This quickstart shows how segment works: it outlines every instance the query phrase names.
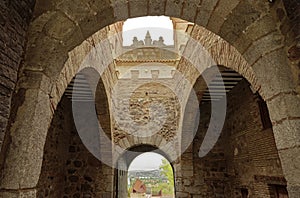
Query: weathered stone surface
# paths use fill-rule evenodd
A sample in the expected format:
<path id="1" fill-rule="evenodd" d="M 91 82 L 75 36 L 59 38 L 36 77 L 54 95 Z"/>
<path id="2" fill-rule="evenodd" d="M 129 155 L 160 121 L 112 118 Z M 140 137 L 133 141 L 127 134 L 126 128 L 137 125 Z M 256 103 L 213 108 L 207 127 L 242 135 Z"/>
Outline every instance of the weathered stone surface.
<path id="1" fill-rule="evenodd" d="M 259 19 L 254 23 L 253 22 L 250 26 L 249 25 L 245 31 L 245 33 L 250 39 L 254 41 L 257 40 L 263 36 L 276 30 L 276 26 L 273 18 L 267 15 Z"/>
<path id="2" fill-rule="evenodd" d="M 244 54 L 245 51 L 251 46 L 253 41 L 246 35 L 242 33 L 242 34 L 239 35 L 239 39 L 238 37 L 232 45 L 239 51 L 239 53 Z"/>
<path id="3" fill-rule="evenodd" d="M 187 21 L 192 22 L 194 23 L 195 21 L 195 17 L 196 19 L 197 12 L 199 9 L 201 1 L 197 0 L 191 0 L 189 1 L 185 1 L 183 5 L 182 11 L 181 18 Z"/>
<path id="4" fill-rule="evenodd" d="M 219 34 L 220 29 L 227 17 L 232 11 L 240 2 L 239 0 L 225 1 L 227 0 L 219 0 L 211 15 L 208 23 L 207 28 L 217 34 L 218 32 Z"/>
<path id="5" fill-rule="evenodd" d="M 41 174 L 38 184 L 38 195 L 44 197 L 51 197 L 70 196 L 74 197 L 88 195 L 94 197 L 98 197 L 99 194 L 105 192 L 104 189 L 112 188 L 110 183 L 112 182 L 107 179 L 105 174 L 109 174 L 109 171 L 105 172 L 102 169 L 104 165 L 88 151 L 79 136 L 72 115 L 72 105 L 70 99 L 64 96 L 61 101 L 56 110 L 48 132 L 47 139 L 45 146 L 45 150 Z"/>
<path id="6" fill-rule="evenodd" d="M 288 66 L 287 58 L 283 49 L 279 49 L 272 52 L 260 58 L 253 66 L 254 71 L 256 75 L 261 86 L 261 92 L 260 92 L 264 99 L 268 99 L 281 92 L 286 92 L 293 91 L 294 87 L 292 78 L 291 80 L 291 72 Z M 269 113 L 272 114 L 272 112 Z"/>
<path id="7" fill-rule="evenodd" d="M 250 3 L 246 1 L 242 1 L 242 2 L 238 4 L 226 18 L 226 20 L 222 26 L 220 30 L 219 35 L 223 38 L 228 41 L 234 42 L 239 36 L 249 25 L 254 23 L 259 17 L 260 16 L 260 12 L 254 9 Z"/>
<path id="8" fill-rule="evenodd" d="M 163 13 L 164 13 L 165 6 L 166 2 L 166 0 L 149 0 L 149 15 L 154 15 L 152 16 L 161 15 Z"/>
<path id="9" fill-rule="evenodd" d="M 23 76 L 21 76 L 19 80 L 18 89 L 39 89 L 49 95 L 51 87 L 50 80 L 50 79 L 41 72 L 35 71 L 24 71 Z"/>
<path id="10" fill-rule="evenodd" d="M 106 7 L 103 9 L 97 10 L 97 14 L 95 15 L 96 19 L 96 25 L 95 23 L 92 29 L 92 24 L 88 25 L 87 25 L 89 20 L 86 20 L 85 23 L 80 23 L 82 24 L 81 27 L 85 25 L 85 28 L 82 29 L 83 32 L 86 33 L 86 28 L 90 28 L 90 35 L 88 35 L 84 34 L 85 38 L 86 38 L 94 34 L 103 28 L 116 22 L 119 22 L 119 20 L 116 20 L 116 18 L 114 16 L 113 8 L 111 7 L 106 8 Z"/>
<path id="11" fill-rule="evenodd" d="M 167 0 L 166 5 L 165 15 L 168 16 L 170 16 L 180 18 L 181 13 L 183 6 L 183 4 L 184 0 Z"/>
<path id="12" fill-rule="evenodd" d="M 251 46 L 247 49 L 243 55 L 244 57 L 250 65 L 251 65 L 257 61 L 258 59 L 262 57 L 266 54 L 270 52 L 283 47 L 282 36 L 277 32 L 273 32 L 253 42 Z"/>
<path id="13" fill-rule="evenodd" d="M 299 169 L 300 163 L 300 157 L 299 153 L 300 151 L 299 147 L 293 147 L 295 148 L 290 148 L 283 150 L 279 151 L 279 155 L 281 160 L 282 165 L 284 174 L 288 182 L 288 185 L 292 187 L 291 188 L 294 186 L 298 186 L 298 185 L 300 182 L 300 178 L 294 176 L 300 174 L 300 167 Z"/>
<path id="14" fill-rule="evenodd" d="M 298 117 L 298 120 L 288 120 L 290 119 L 285 120 L 280 123 L 274 125 L 273 127 L 274 131 L 274 135 L 276 142 L 276 143 L 278 150 L 281 150 L 295 147 L 299 147 L 300 143 L 300 132 L 299 134 L 300 128 L 300 122 Z"/>
<path id="15" fill-rule="evenodd" d="M 70 19 L 75 25 L 76 23 L 78 24 L 91 14 L 93 14 L 93 11 L 86 1 L 79 1 L 77 2 L 66 0 L 62 1 L 61 1 L 56 4 L 56 8 L 62 12 L 65 16 L 66 17 L 70 18 L 69 19 L 68 22 L 67 20 L 68 24 Z M 67 19 L 62 19 L 65 20 Z"/>
<path id="16" fill-rule="evenodd" d="M 0 198 L 36 198 L 37 196 L 36 190 L 25 190 L 22 192 L 23 191 L 19 192 L 0 192 Z"/>
<path id="17" fill-rule="evenodd" d="M 60 12 L 55 12 L 48 22 L 45 25 L 45 31 L 47 35 L 51 37 L 60 41 L 64 41 L 69 38 L 72 33 L 76 27 L 76 24 L 72 20 L 62 13 Z M 64 24 L 64 26 L 63 27 L 59 26 L 56 25 L 58 24 Z"/>
<path id="18" fill-rule="evenodd" d="M 203 26 L 206 27 L 209 21 L 211 14 L 215 7 L 218 1 L 219 0 L 203 0 L 199 6 L 198 11 L 197 17 L 195 21 L 195 23 L 199 25 L 199 26 Z"/>
<path id="19" fill-rule="evenodd" d="M 275 124 L 285 119 L 291 118 L 295 118 L 300 117 L 300 110 L 299 112 L 300 106 L 300 99 L 298 95 L 292 93 L 288 94 L 282 94 L 277 96 L 269 101 L 267 101 L 268 105 L 269 112 L 271 112 L 270 116 L 272 120 Z"/>
<path id="20" fill-rule="evenodd" d="M 55 81 L 55 77 L 59 74 L 63 63 L 67 60 L 67 51 L 66 47 L 63 46 L 63 44 L 55 39 L 45 35 L 39 35 L 42 37 L 39 37 L 30 41 L 29 42 L 27 48 L 26 59 L 24 65 L 24 70 L 39 71 L 43 71 L 44 74 L 50 78 L 52 78 L 51 81 Z M 45 56 L 45 54 L 47 54 L 50 56 Z"/>
<path id="21" fill-rule="evenodd" d="M 112 0 L 113 14 L 115 15 L 113 15 L 118 21 L 125 20 L 129 17 L 128 1 L 126 0 Z"/>
<path id="22" fill-rule="evenodd" d="M 290 185 L 286 188 L 288 189 L 289 198 L 297 198 L 299 196 L 300 192 L 300 186 L 298 186 L 294 185 L 296 186 Z"/>
<path id="23" fill-rule="evenodd" d="M 43 155 L 43 148 L 45 141 L 47 130 L 51 117 L 49 98 L 47 94 L 37 89 L 26 90 L 25 100 L 23 104 L 19 107 L 16 118 L 15 123 L 12 125 L 10 134 L 12 142 L 9 147 L 8 155 L 6 159 L 3 174 L 3 178 L 1 181 L 1 188 L 9 189 L 30 188 L 35 187 L 39 178 Z M 27 168 L 23 170 L 24 165 Z M 14 177 L 14 180 L 10 179 Z"/>
<path id="24" fill-rule="evenodd" d="M 148 11 L 148 0 L 133 0 L 129 1 L 129 9 L 130 17 L 138 17 L 147 15 Z"/>

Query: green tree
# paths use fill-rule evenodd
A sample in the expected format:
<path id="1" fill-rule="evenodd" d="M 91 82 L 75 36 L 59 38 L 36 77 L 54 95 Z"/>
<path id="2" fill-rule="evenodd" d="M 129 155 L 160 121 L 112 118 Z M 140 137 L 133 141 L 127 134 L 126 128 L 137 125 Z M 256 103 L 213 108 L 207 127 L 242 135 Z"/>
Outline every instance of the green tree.
<path id="1" fill-rule="evenodd" d="M 165 159 L 162 159 L 162 163 L 159 168 L 161 172 L 161 174 L 167 178 L 169 183 L 172 187 L 174 186 L 174 182 L 173 171 L 172 167 L 169 162 Z"/>

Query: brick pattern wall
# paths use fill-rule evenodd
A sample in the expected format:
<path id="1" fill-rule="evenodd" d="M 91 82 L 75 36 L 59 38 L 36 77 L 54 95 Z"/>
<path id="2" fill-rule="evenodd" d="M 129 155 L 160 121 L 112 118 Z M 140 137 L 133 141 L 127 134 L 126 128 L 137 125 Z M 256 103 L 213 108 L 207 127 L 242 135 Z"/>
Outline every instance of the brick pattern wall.
<path id="1" fill-rule="evenodd" d="M 276 147 L 272 129 L 264 129 L 261 118 L 258 101 L 260 98 L 256 95 L 252 93 L 247 82 L 243 79 L 227 96 L 227 114 L 225 124 L 221 135 L 218 141 L 212 150 L 203 158 L 198 157 L 199 149 L 207 130 L 210 119 L 210 103 L 202 103 L 200 107 L 201 113 L 200 121 L 198 131 L 192 146 L 192 160 L 188 160 L 184 158 L 184 162 L 182 162 L 182 189 L 181 191 L 182 197 L 223 197 L 242 198 L 242 189 L 248 189 L 249 197 L 262 198 L 271 198 L 274 190 L 270 185 L 285 185 L 285 180 L 283 176 L 281 165 Z M 186 156 L 191 151 L 187 150 L 182 157 Z M 192 170 L 191 175 L 185 170 Z"/>
<path id="2" fill-rule="evenodd" d="M 284 185 L 284 180 L 281 165 L 275 143 L 273 132 L 271 128 L 267 129 L 263 127 L 258 103 L 259 97 L 252 93 L 247 82 L 243 79 L 228 95 L 228 105 L 227 116 L 223 132 L 226 137 L 224 147 L 227 164 L 228 175 L 230 178 L 231 193 L 229 197 L 240 197 L 241 189 L 244 188 L 248 189 L 250 197 L 270 197 L 269 184 L 273 184 L 278 182 L 277 178 L 282 178 L 280 183 Z M 271 178 L 267 181 L 262 181 L 254 179 L 259 176 L 267 176 Z"/>
<path id="3" fill-rule="evenodd" d="M 33 0 L 11 0 L 9 1 L 0 1 L 0 152 L 2 147 L 2 146 L 10 112 L 11 100 L 12 95 L 17 79 L 19 66 L 21 62 L 24 51 L 26 40 L 26 32 L 30 21 L 32 17 L 32 11 L 35 1 Z"/>

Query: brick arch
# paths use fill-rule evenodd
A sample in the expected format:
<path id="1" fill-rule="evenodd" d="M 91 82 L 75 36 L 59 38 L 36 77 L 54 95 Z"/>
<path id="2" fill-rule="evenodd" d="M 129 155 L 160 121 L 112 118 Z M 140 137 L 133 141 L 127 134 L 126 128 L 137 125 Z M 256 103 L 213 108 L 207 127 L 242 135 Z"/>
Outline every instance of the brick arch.
<path id="1" fill-rule="evenodd" d="M 190 77 L 189 82 L 194 83 L 204 71 L 212 66 L 219 65 L 223 65 L 228 68 L 237 72 L 249 81 L 253 87 L 257 91 L 261 91 L 261 85 L 256 76 L 255 72 L 251 66 L 237 49 L 219 36 L 208 30 L 200 26 L 195 25 L 191 33 L 192 42 L 188 43 L 183 53 L 183 57 L 179 63 L 178 70 L 185 75 Z M 193 70 L 188 67 L 193 67 L 199 71 Z"/>
<path id="2" fill-rule="evenodd" d="M 219 35 L 238 50 L 253 69 L 262 88 L 262 95 L 268 103 L 272 120 L 276 124 L 277 136 L 277 143 L 282 152 L 282 158 L 289 159 L 290 154 L 288 148 L 297 148 L 292 151 L 297 154 L 299 142 L 290 138 L 297 131 L 299 116 L 299 99 L 294 92 L 295 86 L 291 78 L 291 74 L 281 40 L 282 36 L 277 29 L 276 23 L 270 14 L 269 6 L 267 1 L 230 1 L 225 0 L 213 1 L 202 1 L 202 3 L 185 1 L 122 1 L 95 1 L 83 2 L 67 0 L 63 2 L 50 1 L 50 2 L 37 1 L 33 19 L 28 32 L 28 41 L 24 64 L 21 68 L 17 91 L 26 88 L 26 95 L 34 95 L 33 100 L 29 98 L 23 102 L 18 111 L 23 112 L 32 111 L 26 118 L 20 115 L 12 128 L 12 132 L 16 137 L 15 142 L 21 142 L 18 147 L 9 149 L 4 174 L 6 179 L 1 181 L 1 188 L 8 189 L 30 189 L 35 188 L 41 165 L 42 152 L 48 126 L 52 116 L 51 110 L 55 109 L 57 104 L 49 100 L 51 89 L 55 87 L 55 82 L 63 72 L 64 65 L 68 58 L 68 52 L 78 45 L 98 30 L 112 23 L 132 17 L 152 15 L 166 15 L 181 18 L 198 24 Z M 36 145 L 36 152 L 26 157 L 21 154 L 23 150 L 18 148 L 28 147 L 29 142 L 34 141 L 29 139 L 25 141 L 24 133 L 41 143 Z M 19 156 L 21 164 L 29 164 L 31 168 L 26 172 L 22 173 L 17 169 L 21 168 L 8 165 L 13 162 L 14 156 Z M 292 184 L 300 190 L 300 182 L 293 178 L 295 171 L 291 171 L 287 162 L 286 168 Z M 282 130 L 286 128 L 289 135 L 280 135 Z M 277 107 L 279 103 L 284 104 L 279 107 L 279 111 Z M 12 177 L 16 179 L 12 181 L 7 180 Z M 29 161 L 38 161 L 35 164 Z M 34 81 L 31 76 L 35 76 Z M 291 101 L 293 105 L 289 107 Z M 36 126 L 33 131 L 32 126 Z M 31 176 L 27 176 L 30 171 Z M 38 118 L 43 117 L 42 121 Z"/>

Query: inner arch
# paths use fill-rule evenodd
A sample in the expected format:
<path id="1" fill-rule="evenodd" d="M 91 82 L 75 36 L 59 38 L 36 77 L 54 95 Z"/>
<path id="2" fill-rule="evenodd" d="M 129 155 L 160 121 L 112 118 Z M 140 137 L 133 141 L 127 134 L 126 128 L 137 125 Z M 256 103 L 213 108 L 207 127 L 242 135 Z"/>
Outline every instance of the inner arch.
<path id="1" fill-rule="evenodd" d="M 130 148 L 119 158 L 118 162 L 118 167 L 116 177 L 116 190 L 118 198 L 128 197 L 147 196 L 161 196 L 163 195 L 171 198 L 175 196 L 175 177 L 173 165 L 170 163 L 168 155 L 156 147 L 151 145 L 145 145 L 137 145 Z"/>

